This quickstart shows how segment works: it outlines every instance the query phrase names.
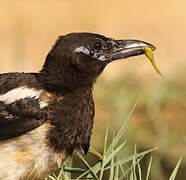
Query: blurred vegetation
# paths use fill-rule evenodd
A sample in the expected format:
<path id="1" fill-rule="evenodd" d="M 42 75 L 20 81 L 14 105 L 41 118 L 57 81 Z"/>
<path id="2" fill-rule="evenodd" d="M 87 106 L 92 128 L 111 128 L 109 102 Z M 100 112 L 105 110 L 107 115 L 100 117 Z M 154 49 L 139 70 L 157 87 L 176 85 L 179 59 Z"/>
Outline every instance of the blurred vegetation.
<path id="1" fill-rule="evenodd" d="M 183 158 L 182 166 L 177 178 L 184 179 L 186 178 L 186 162 L 185 141 L 186 129 L 185 124 L 186 118 L 186 94 L 184 80 L 183 82 L 171 79 L 169 80 L 163 79 L 151 86 L 142 84 L 130 75 L 116 80 L 111 83 L 100 80 L 97 84 L 95 93 L 97 108 L 97 119 L 100 121 L 105 121 L 106 117 L 102 114 L 106 114 L 112 124 L 113 129 L 117 129 L 120 125 L 121 121 L 131 106 L 132 101 L 140 95 L 140 99 L 136 109 L 131 119 L 128 124 L 128 128 L 126 134 L 126 138 L 128 141 L 128 146 L 125 147 L 125 154 L 133 151 L 134 144 L 138 144 L 138 149 L 142 150 L 146 150 L 153 147 L 158 147 L 158 150 L 154 154 L 152 168 L 153 179 L 164 180 L 162 179 L 167 179 L 173 167 L 173 165 L 178 158 L 182 156 Z M 98 142 L 98 146 L 101 150 L 101 142 Z"/>
<path id="2" fill-rule="evenodd" d="M 122 138 L 125 133 L 127 124 L 131 117 L 133 113 L 139 99 L 138 99 L 133 107 L 132 107 L 128 116 L 122 123 L 120 128 L 117 132 L 113 134 L 112 140 L 108 143 L 109 136 L 108 125 L 108 120 L 106 127 L 106 133 L 105 133 L 102 153 L 99 152 L 91 147 L 88 152 L 94 155 L 94 161 L 93 166 L 90 158 L 90 162 L 78 152 L 74 153 L 74 156 L 78 157 L 79 162 L 81 162 L 82 168 L 80 166 L 72 167 L 72 162 L 68 168 L 67 161 L 59 171 L 59 172 L 54 173 L 44 180 L 50 179 L 53 180 L 60 180 L 62 179 L 67 180 L 76 179 L 74 180 L 83 179 L 92 179 L 101 180 L 105 179 L 114 180 L 112 179 L 119 180 L 124 180 L 122 179 L 130 180 L 155 179 L 151 169 L 152 163 L 152 154 L 149 161 L 147 165 L 144 165 L 144 157 L 158 149 L 155 148 L 138 153 L 136 144 L 134 147 L 134 153 L 131 155 L 123 154 L 127 144 L 127 141 Z M 179 166 L 181 165 L 181 157 L 169 178 L 169 179 L 174 180 L 177 174 Z"/>
<path id="3" fill-rule="evenodd" d="M 103 149 L 104 135 L 107 119 L 109 122 L 109 135 L 117 131 L 134 103 L 140 96 L 140 99 L 131 119 L 128 123 L 125 138 L 128 142 L 123 151 L 123 156 L 126 156 L 134 152 L 134 144 L 136 144 L 140 152 L 158 146 L 158 150 L 153 153 L 153 157 L 151 173 L 152 179 L 163 180 L 168 178 L 173 170 L 178 159 L 183 157 L 176 179 L 181 180 L 186 179 L 186 106 L 186 74 L 185 70 L 186 66 L 186 55 L 185 46 L 186 38 L 185 34 L 186 30 L 186 12 L 185 14 L 186 1 L 182 0 L 178 1 L 173 0 L 157 1 L 138 0 L 128 1 L 118 0 L 117 2 L 113 0 L 102 1 L 96 0 L 92 1 L 78 0 L 38 0 L 28 1 L 20 0 L 16 1 L 8 0 L 0 0 L 0 49 L 1 57 L 0 72 L 20 71 L 31 72 L 40 70 L 47 54 L 58 35 L 65 34 L 71 32 L 83 31 L 94 32 L 118 39 L 141 39 L 153 44 L 158 48 L 155 52 L 155 59 L 157 64 L 165 78 L 161 79 L 155 72 L 145 56 L 134 57 L 128 60 L 123 60 L 110 64 L 96 83 L 94 93 L 96 108 L 96 115 L 91 145 L 101 153 Z M 140 167 L 147 167 L 145 159 Z M 80 161 L 74 158 L 74 165 Z M 90 157 L 91 163 L 95 162 L 94 158 Z"/>

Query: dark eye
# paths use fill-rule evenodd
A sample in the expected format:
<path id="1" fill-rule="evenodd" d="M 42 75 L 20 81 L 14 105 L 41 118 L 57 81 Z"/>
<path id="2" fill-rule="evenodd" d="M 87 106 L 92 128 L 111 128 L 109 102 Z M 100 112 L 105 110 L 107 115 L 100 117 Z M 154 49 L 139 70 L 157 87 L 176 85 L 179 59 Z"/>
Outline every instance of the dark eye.
<path id="1" fill-rule="evenodd" d="M 103 45 L 102 42 L 98 41 L 94 43 L 94 49 L 99 50 L 101 50 Z"/>

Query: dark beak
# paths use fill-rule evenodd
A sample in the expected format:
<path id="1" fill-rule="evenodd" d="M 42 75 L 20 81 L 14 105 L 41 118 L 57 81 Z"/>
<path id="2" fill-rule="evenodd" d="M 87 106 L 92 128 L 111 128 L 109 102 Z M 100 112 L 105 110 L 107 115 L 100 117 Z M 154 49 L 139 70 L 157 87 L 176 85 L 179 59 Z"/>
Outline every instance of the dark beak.
<path id="1" fill-rule="evenodd" d="M 108 60 L 112 61 L 116 60 L 130 57 L 134 56 L 138 56 L 139 55 L 144 54 L 144 50 L 141 48 L 146 47 L 148 47 L 152 49 L 153 51 L 157 48 L 151 44 L 143 41 L 137 40 L 113 40 L 112 43 L 112 50 L 107 56 Z"/>

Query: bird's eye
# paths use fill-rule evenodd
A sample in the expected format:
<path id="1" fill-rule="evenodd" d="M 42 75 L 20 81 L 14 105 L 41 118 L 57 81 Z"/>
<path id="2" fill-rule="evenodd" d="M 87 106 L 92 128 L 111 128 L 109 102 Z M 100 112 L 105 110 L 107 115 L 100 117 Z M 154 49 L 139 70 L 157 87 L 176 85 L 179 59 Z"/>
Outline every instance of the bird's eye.
<path id="1" fill-rule="evenodd" d="M 98 41 L 94 43 L 94 49 L 97 50 L 101 50 L 103 45 L 102 42 Z"/>

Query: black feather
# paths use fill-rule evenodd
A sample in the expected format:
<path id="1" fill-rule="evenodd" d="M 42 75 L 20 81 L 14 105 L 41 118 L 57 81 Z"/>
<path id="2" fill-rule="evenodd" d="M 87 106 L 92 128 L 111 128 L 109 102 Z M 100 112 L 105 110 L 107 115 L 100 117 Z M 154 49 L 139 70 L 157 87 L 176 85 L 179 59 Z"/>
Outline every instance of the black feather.
<path id="1" fill-rule="evenodd" d="M 47 118 L 47 113 L 46 109 L 40 109 L 39 103 L 37 99 L 31 98 L 25 98 L 10 104 L 5 104 L 2 102 L 0 102 L 0 140 L 4 140 L 22 135 L 27 132 L 36 128 L 40 126 L 44 123 Z"/>

